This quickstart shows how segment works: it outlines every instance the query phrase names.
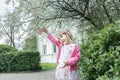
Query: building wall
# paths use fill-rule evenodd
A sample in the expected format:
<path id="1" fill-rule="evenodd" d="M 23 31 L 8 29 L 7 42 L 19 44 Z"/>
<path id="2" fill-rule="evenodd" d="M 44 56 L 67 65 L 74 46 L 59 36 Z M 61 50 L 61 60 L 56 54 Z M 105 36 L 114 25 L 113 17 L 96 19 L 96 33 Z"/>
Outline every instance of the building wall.
<path id="1" fill-rule="evenodd" d="M 56 55 L 57 47 L 55 51 L 54 46 L 47 38 L 47 35 L 44 34 L 40 36 L 38 35 L 37 39 L 38 37 L 37 42 L 37 48 L 40 53 L 41 59 L 41 63 L 55 63 L 56 61 Z"/>

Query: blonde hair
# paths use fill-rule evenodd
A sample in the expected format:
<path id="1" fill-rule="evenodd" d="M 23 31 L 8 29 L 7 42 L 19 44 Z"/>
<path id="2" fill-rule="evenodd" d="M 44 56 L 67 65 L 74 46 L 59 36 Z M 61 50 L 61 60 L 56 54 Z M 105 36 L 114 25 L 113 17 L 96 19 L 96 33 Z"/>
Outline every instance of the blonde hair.
<path id="1" fill-rule="evenodd" d="M 75 39 L 72 34 L 69 30 L 65 29 L 65 30 L 59 32 L 57 37 L 59 40 L 59 36 L 63 35 L 64 34 L 65 34 L 69 42 L 70 40 L 70 43 L 74 43 L 75 41 Z"/>

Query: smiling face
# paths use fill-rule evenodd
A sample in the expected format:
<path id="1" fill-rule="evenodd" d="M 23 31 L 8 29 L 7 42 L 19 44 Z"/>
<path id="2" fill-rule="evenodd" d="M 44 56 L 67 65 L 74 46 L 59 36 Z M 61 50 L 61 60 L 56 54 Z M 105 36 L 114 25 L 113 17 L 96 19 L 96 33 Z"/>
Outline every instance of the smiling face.
<path id="1" fill-rule="evenodd" d="M 64 44 L 67 44 L 74 43 L 74 39 L 75 40 L 72 35 L 70 31 L 68 30 L 63 31 L 59 32 L 58 36 L 57 37 L 60 42 Z"/>
<path id="2" fill-rule="evenodd" d="M 59 41 L 64 44 L 68 44 L 69 42 L 67 37 L 66 34 L 60 34 L 58 37 Z"/>

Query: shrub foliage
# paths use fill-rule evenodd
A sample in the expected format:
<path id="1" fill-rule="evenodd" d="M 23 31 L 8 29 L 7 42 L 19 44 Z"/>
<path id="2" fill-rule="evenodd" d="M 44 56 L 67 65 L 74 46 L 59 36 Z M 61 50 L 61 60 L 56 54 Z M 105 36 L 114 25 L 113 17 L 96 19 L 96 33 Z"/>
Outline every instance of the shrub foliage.
<path id="1" fill-rule="evenodd" d="M 112 24 L 107 27 L 106 27 L 102 30 L 98 32 L 96 32 L 91 35 L 90 35 L 88 39 L 84 41 L 83 42 L 81 46 L 81 61 L 79 65 L 80 76 L 84 79 L 81 80 L 107 80 L 120 79 L 119 74 L 120 76 L 120 27 L 119 27 L 114 24 Z"/>
<path id="2" fill-rule="evenodd" d="M 31 52 L 25 51 L 27 52 L 11 52 L 4 54 L 0 54 L 0 72 L 9 72 L 13 71 L 11 72 L 16 71 L 23 71 L 32 70 L 36 70 L 40 69 L 39 62 L 40 61 L 39 52 Z"/>
<path id="3" fill-rule="evenodd" d="M 2 53 L 13 52 L 18 50 L 16 49 L 15 48 L 8 45 L 0 44 L 0 54 Z"/>

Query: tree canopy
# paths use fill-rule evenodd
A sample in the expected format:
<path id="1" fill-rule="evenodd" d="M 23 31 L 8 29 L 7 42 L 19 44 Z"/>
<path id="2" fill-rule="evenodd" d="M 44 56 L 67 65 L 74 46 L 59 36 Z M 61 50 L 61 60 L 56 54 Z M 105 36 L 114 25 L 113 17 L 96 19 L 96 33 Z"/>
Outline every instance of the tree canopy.
<path id="1" fill-rule="evenodd" d="M 101 29 L 106 25 L 110 23 L 114 23 L 115 21 L 119 20 L 120 16 L 120 1 L 118 0 L 46 0 L 42 1 L 34 0 L 18 0 L 19 2 L 19 8 L 17 9 L 21 10 L 21 13 L 24 14 L 25 19 L 35 21 L 33 22 L 37 24 L 36 25 L 44 22 L 56 20 L 62 21 L 66 21 L 66 22 L 70 20 L 72 21 L 75 20 L 79 21 L 79 24 L 77 25 L 80 25 L 80 23 L 85 24 L 81 22 L 83 22 L 85 21 L 89 23 L 89 25 L 91 24 L 97 29 Z M 40 23 L 37 23 L 38 22 Z"/>
<path id="2" fill-rule="evenodd" d="M 23 30 L 24 33 L 23 34 L 27 32 L 28 33 L 32 33 L 33 36 L 39 27 L 53 25 L 59 27 L 53 27 L 58 29 L 64 27 L 66 24 L 68 28 L 75 27 L 79 30 L 81 30 L 81 27 L 87 29 L 85 28 L 89 28 L 91 30 L 89 31 L 96 30 L 100 30 L 104 28 L 107 25 L 111 23 L 115 23 L 116 21 L 120 19 L 120 0 L 6 0 L 6 4 L 10 4 L 11 1 L 12 3 L 14 8 L 13 12 L 9 14 L 5 14 L 7 15 L 5 16 L 7 21 L 4 23 L 8 26 L 3 26 L 6 27 L 11 27 L 18 30 Z M 13 37 L 9 39 L 11 39 L 11 41 L 13 41 Z M 16 4 L 17 2 L 17 6 L 14 6 Z M 11 15 L 11 19 L 10 17 Z M 10 31 L 9 32 L 10 34 Z"/>

